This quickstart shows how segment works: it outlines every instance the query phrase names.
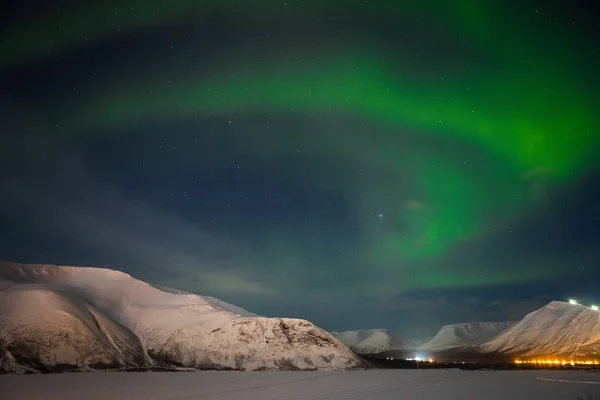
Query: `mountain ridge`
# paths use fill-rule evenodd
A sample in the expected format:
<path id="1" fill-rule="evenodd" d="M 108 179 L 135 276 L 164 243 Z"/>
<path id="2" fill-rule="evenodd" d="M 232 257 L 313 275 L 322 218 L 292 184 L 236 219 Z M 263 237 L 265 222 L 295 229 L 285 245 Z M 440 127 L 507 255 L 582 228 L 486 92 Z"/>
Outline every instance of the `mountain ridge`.
<path id="1" fill-rule="evenodd" d="M 352 350 L 358 354 L 373 354 L 393 350 L 404 350 L 415 349 L 416 345 L 396 335 L 392 334 L 385 329 L 367 329 L 360 330 L 337 332 L 332 332 L 332 334 L 344 343 Z"/>
<path id="2" fill-rule="evenodd" d="M 30 370 L 35 371 L 52 370 L 60 366 L 71 369 L 142 368 L 160 367 L 171 368 L 229 369 L 340 369 L 358 367 L 362 361 L 336 338 L 308 321 L 288 318 L 264 318 L 217 299 L 174 290 L 166 291 L 136 279 L 125 273 L 103 268 L 23 264 L 3 262 L 0 266 L 0 363 L 6 371 Z"/>

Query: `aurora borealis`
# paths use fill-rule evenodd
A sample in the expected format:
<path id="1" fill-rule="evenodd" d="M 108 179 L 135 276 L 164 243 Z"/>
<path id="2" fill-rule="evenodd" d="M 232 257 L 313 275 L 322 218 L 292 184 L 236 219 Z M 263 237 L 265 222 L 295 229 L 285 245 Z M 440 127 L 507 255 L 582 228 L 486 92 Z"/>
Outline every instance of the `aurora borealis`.
<path id="1" fill-rule="evenodd" d="M 0 257 L 17 261 L 106 266 L 123 270 L 147 280 L 225 299 L 266 315 L 292 315 L 310 319 L 330 330 L 383 327 L 416 336 L 442 323 L 476 319 L 509 319 L 525 311 L 519 307 L 581 290 L 586 297 L 595 287 L 579 283 L 597 280 L 598 238 L 597 190 L 600 98 L 598 32 L 593 22 L 594 7 L 578 1 L 568 6 L 539 1 L 240 1 L 191 0 L 112 2 L 24 2 L 3 16 L 0 67 L 2 91 L 9 94 L 0 105 L 9 132 L 3 139 L 1 219 L 12 232 L 3 234 Z M 424 317 L 422 307 L 437 306 L 441 309 Z M 480 307 L 462 307 L 476 298 Z"/>

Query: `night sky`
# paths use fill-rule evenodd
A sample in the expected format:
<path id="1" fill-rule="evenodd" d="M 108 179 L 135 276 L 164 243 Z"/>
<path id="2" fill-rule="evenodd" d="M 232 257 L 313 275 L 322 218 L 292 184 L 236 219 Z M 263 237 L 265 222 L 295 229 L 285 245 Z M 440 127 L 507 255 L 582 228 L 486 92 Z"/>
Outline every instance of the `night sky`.
<path id="1" fill-rule="evenodd" d="M 600 302 L 600 161 L 600 33 L 595 26 L 600 10 L 589 1 L 402 1 L 249 0 L 73 1 L 21 1 L 0 10 L 0 117 L 2 124 L 0 147 L 0 259 L 23 262 L 100 266 L 122 270 L 146 281 L 221 298 L 263 315 L 304 317 L 329 330 L 385 328 L 411 339 L 426 339 L 444 323 L 516 319 L 549 301 L 573 297 L 585 303 Z"/>

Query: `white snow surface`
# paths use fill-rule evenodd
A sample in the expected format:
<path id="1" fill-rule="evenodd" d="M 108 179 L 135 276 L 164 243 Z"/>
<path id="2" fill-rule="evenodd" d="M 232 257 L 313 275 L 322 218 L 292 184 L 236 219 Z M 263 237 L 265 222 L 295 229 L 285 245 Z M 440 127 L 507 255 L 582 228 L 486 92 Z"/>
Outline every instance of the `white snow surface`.
<path id="1" fill-rule="evenodd" d="M 361 330 L 338 332 L 331 333 L 358 354 L 372 354 L 392 350 L 397 350 L 414 349 L 418 346 L 410 342 L 390 333 L 384 329 L 370 329 L 366 330 Z"/>
<path id="2" fill-rule="evenodd" d="M 598 374 L 582 371 L 548 370 L 544 371 L 526 370 L 515 371 L 487 370 L 472 371 L 455 369 L 380 369 L 366 370 L 360 369 L 349 371 L 312 371 L 292 372 L 270 371 L 257 372 L 215 371 L 202 371 L 171 373 L 134 373 L 118 372 L 70 374 L 0 375 L 0 391 L 2 400 L 98 400 L 115 399 L 138 400 L 312 400 L 458 400 L 559 400 L 596 399 L 600 397 L 600 381 Z"/>
<path id="3" fill-rule="evenodd" d="M 203 296 L 197 295 L 220 308 L 224 308 L 236 314 L 243 317 L 261 317 L 258 315 L 250 312 L 241 307 L 228 303 L 216 298 L 209 296 Z M 165 292 L 174 294 L 193 295 L 193 294 L 188 292 L 160 285 L 151 285 L 154 287 Z"/>
<path id="4" fill-rule="evenodd" d="M 433 338 L 424 344 L 420 346 L 420 350 L 427 350 L 436 351 L 475 346 L 490 340 L 517 323 L 515 322 L 472 322 L 470 323 L 462 323 L 443 326 Z"/>
<path id="5" fill-rule="evenodd" d="M 348 348 L 330 334 L 307 321 L 298 319 L 258 317 L 248 311 L 213 298 L 163 288 L 159 289 L 119 271 L 97 268 L 45 265 L 31 265 L 0 262 L 0 369 L 7 371 L 55 369 L 61 365 L 84 368 L 167 367 L 189 367 L 207 369 L 339 369 L 359 366 L 360 361 Z"/>
<path id="6" fill-rule="evenodd" d="M 600 355 L 600 312 L 582 305 L 554 301 L 541 308 L 527 315 L 518 323 L 495 338 L 482 345 L 482 351 L 515 354 L 521 356 L 539 356 L 594 357 Z"/>

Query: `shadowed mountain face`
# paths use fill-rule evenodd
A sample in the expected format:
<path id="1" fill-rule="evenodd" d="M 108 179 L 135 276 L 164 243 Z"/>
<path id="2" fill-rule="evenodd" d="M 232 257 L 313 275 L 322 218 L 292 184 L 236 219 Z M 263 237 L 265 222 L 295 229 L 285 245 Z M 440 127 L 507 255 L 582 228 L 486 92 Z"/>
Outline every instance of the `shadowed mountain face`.
<path id="1" fill-rule="evenodd" d="M 97 268 L 1 263 L 0 268 L 0 326 L 1 366 L 4 371 L 34 370 L 41 371 L 88 368 L 186 367 L 208 369 L 335 369 L 357 367 L 361 362 L 347 347 L 328 333 L 304 320 L 284 318 L 263 318 L 237 307 L 216 299 L 173 290 L 163 290 L 149 285 L 121 272 Z"/>

